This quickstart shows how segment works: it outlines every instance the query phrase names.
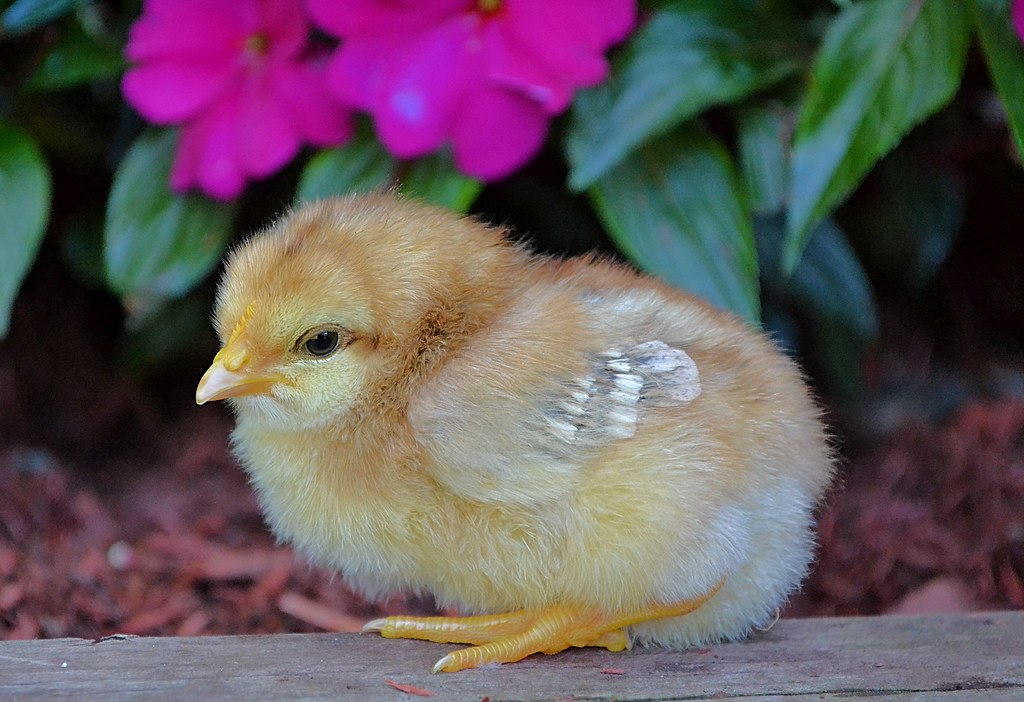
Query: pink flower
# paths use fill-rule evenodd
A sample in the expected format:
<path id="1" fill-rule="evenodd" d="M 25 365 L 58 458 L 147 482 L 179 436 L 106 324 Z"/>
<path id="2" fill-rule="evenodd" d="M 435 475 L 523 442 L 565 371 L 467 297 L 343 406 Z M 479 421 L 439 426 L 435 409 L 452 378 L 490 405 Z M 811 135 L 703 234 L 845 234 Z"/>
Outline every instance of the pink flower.
<path id="1" fill-rule="evenodd" d="M 328 86 L 341 101 L 372 113 L 381 142 L 395 155 L 405 158 L 422 155 L 450 141 L 457 165 L 464 172 L 486 179 L 501 178 L 525 163 L 542 145 L 550 118 L 566 109 L 576 88 L 597 84 L 609 71 L 602 52 L 627 35 L 635 20 L 635 0 L 344 0 L 309 0 L 310 13 L 320 26 L 343 40 L 328 69 Z"/>
<path id="2" fill-rule="evenodd" d="M 180 192 L 197 185 L 213 197 L 230 200 L 241 192 L 247 179 L 265 178 L 286 164 L 304 143 L 327 146 L 345 141 L 351 130 L 348 113 L 328 97 L 322 65 L 304 56 L 310 31 L 301 0 L 145 0 L 143 15 L 132 25 L 126 55 L 136 65 L 125 74 L 122 87 L 126 99 L 147 119 L 157 124 L 182 124 L 181 135 L 171 175 L 171 187 Z"/>
<path id="3" fill-rule="evenodd" d="M 1012 23 L 1023 43 L 1024 41 L 1024 0 L 1014 0 L 1012 7 Z"/>

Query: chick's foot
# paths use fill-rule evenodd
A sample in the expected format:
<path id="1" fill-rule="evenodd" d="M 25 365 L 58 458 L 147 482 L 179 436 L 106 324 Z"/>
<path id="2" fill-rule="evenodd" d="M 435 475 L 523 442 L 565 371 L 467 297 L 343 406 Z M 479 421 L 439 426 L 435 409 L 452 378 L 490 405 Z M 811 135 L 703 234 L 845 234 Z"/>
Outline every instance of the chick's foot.
<path id="1" fill-rule="evenodd" d="M 625 628 L 645 621 L 688 614 L 707 602 L 721 587 L 721 583 L 709 592 L 697 598 L 609 615 L 595 608 L 572 605 L 557 605 L 502 614 L 465 617 L 426 617 L 394 616 L 371 621 L 363 628 L 363 632 L 378 632 L 385 638 L 407 638 L 443 643 L 465 643 L 474 645 L 447 654 L 434 665 L 433 672 L 454 672 L 495 663 L 512 663 L 535 653 L 556 654 L 570 647 L 602 647 L 612 651 L 621 651 L 630 647 L 630 640 Z"/>

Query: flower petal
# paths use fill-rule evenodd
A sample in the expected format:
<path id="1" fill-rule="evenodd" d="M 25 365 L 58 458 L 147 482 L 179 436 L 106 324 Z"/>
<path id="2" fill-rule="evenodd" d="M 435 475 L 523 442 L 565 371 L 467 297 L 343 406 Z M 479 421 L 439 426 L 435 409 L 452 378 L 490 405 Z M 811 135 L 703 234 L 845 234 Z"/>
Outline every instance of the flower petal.
<path id="1" fill-rule="evenodd" d="M 387 80 L 392 60 L 391 55 L 396 49 L 392 41 L 376 39 L 347 40 L 333 55 L 327 66 L 326 77 L 328 89 L 335 98 L 349 106 L 366 110 L 370 110 L 381 93 Z"/>
<path id="2" fill-rule="evenodd" d="M 400 34 L 415 33 L 429 29 L 436 24 L 467 11 L 467 0 L 410 0 L 404 3 L 384 0 L 308 0 L 308 9 L 315 23 L 330 34 L 344 38 L 395 37 Z"/>
<path id="3" fill-rule="evenodd" d="M 529 161 L 542 146 L 547 130 L 548 117 L 538 103 L 517 93 L 502 89 L 486 87 L 473 93 L 460 112 L 452 139 L 456 164 L 462 172 L 487 180 L 495 180 L 508 175 Z"/>
<path id="4" fill-rule="evenodd" d="M 241 164 L 245 173 L 260 178 L 270 175 L 289 161 L 299 149 L 300 141 L 297 129 L 286 113 L 286 107 L 271 88 L 271 79 L 268 73 L 261 72 L 248 75 L 242 88 L 238 111 L 235 117 L 236 139 L 235 159 Z"/>
<path id="5" fill-rule="evenodd" d="M 607 74 L 608 68 L 602 54 L 609 45 L 623 38 L 635 22 L 635 2 L 630 0 L 506 0 L 507 8 L 501 19 L 507 24 L 510 37 L 524 52 L 528 52 L 572 86 L 589 86 L 600 82 Z"/>
<path id="6" fill-rule="evenodd" d="M 208 62 L 210 63 L 161 61 L 145 63 L 126 72 L 122 81 L 122 91 L 129 103 L 149 121 L 160 124 L 176 123 L 192 116 L 210 102 L 232 79 L 239 69 L 231 63 Z"/>
<path id="7" fill-rule="evenodd" d="M 217 58 L 224 60 L 236 55 L 249 30 L 236 4 L 197 2 L 193 0 L 175 0 L 171 2 L 147 2 L 145 13 L 131 25 L 125 53 L 129 60 L 137 62 L 161 59 L 192 59 L 211 60 Z"/>
<path id="8" fill-rule="evenodd" d="M 323 67 L 306 64 L 273 71 L 271 75 L 274 84 L 273 89 L 301 137 L 305 140 L 318 146 L 333 146 L 346 141 L 352 134 L 352 125 L 350 112 L 329 98 L 326 87 Z"/>
<path id="9" fill-rule="evenodd" d="M 1024 0 L 1014 0 L 1011 11 L 1012 15 L 1012 23 L 1023 43 L 1024 41 Z"/>
<path id="10" fill-rule="evenodd" d="M 502 0 L 508 11 L 507 18 L 529 39 L 530 29 L 539 44 L 552 44 L 553 37 L 559 37 L 560 41 L 551 48 L 581 46 L 600 51 L 625 39 L 636 23 L 637 5 L 636 0 Z"/>
<path id="11" fill-rule="evenodd" d="M 240 96 L 237 91 L 232 91 L 226 98 L 194 120 L 183 126 L 176 156 L 171 175 L 171 185 L 174 190 L 181 192 L 197 185 L 208 195 L 221 200 L 229 200 L 238 196 L 244 188 L 245 178 L 242 168 L 235 158 L 236 150 L 235 130 Z"/>
<path id="12" fill-rule="evenodd" d="M 451 124 L 465 92 L 464 86 L 479 76 L 482 69 L 482 56 L 473 35 L 473 23 L 463 16 L 442 23 L 408 41 L 382 40 L 350 40 L 344 43 L 328 71 L 328 81 L 335 94 L 347 103 L 369 110 L 373 115 L 380 139 L 393 154 L 403 158 L 418 156 L 437 148 L 448 136 Z"/>
<path id="13" fill-rule="evenodd" d="M 258 31 L 264 35 L 269 45 L 269 55 L 275 59 L 293 58 L 299 55 L 306 45 L 308 39 L 309 27 L 301 0 L 262 0 L 258 5 L 259 14 Z"/>
<path id="14" fill-rule="evenodd" d="M 483 29 L 482 41 L 484 49 L 487 78 L 494 83 L 519 92 L 543 105 L 548 114 L 557 114 L 568 106 L 572 98 L 573 86 L 556 72 L 534 59 L 532 54 L 518 46 L 514 36 L 510 37 L 506 23 L 490 22 Z"/>

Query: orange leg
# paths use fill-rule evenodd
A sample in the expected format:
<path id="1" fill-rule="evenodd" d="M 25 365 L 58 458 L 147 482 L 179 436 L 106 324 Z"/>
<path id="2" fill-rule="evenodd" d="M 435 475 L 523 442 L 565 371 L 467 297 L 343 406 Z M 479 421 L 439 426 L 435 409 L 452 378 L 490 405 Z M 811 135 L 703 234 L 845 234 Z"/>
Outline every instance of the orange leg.
<path id="1" fill-rule="evenodd" d="M 451 652 L 436 663 L 433 672 L 451 672 L 497 663 L 514 662 L 538 652 L 554 654 L 571 647 L 603 647 L 615 652 L 629 648 L 630 642 L 624 628 L 646 621 L 688 614 L 707 602 L 722 587 L 720 582 L 715 588 L 700 597 L 664 605 L 654 605 L 609 616 L 592 607 L 569 605 L 555 605 L 503 614 L 453 618 L 445 617 L 390 617 L 369 622 L 364 628 L 364 632 L 376 631 L 386 638 L 408 638 L 444 643 L 466 643 L 473 646 Z"/>

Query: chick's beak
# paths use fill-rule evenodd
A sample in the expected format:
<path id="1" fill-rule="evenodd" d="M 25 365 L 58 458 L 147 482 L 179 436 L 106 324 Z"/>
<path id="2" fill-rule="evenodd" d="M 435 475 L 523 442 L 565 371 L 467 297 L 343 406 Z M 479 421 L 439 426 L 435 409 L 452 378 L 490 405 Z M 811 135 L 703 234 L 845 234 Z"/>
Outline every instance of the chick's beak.
<path id="1" fill-rule="evenodd" d="M 210 401 L 216 401 L 228 398 L 251 395 L 268 394 L 274 384 L 287 380 L 282 375 L 274 373 L 259 373 L 251 366 L 251 355 L 248 349 L 230 343 L 218 353 L 198 384 L 196 392 L 196 402 L 200 405 Z"/>

